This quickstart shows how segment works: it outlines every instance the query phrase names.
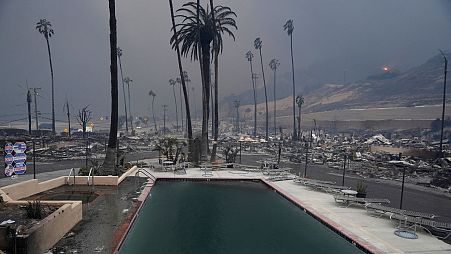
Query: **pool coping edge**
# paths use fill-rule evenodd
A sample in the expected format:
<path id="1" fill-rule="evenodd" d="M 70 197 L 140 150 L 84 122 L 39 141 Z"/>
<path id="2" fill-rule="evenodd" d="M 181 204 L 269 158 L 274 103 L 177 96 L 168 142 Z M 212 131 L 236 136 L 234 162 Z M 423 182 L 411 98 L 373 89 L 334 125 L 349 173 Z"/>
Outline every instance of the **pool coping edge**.
<path id="1" fill-rule="evenodd" d="M 262 178 L 224 178 L 210 177 L 206 178 L 192 177 L 156 177 L 152 184 L 149 184 L 153 181 L 150 178 L 146 183 L 146 185 L 137 200 L 137 204 L 139 202 L 137 209 L 127 216 L 114 232 L 113 236 L 113 249 L 112 253 L 118 253 L 130 229 L 137 217 L 145 201 L 149 195 L 152 188 L 158 180 L 169 181 L 211 181 L 258 181 L 277 192 L 279 194 L 284 198 L 324 225 L 342 237 L 347 241 L 366 253 L 377 254 L 382 254 L 383 252 L 372 244 L 351 232 L 341 226 L 328 218 L 322 215 L 312 207 L 293 196 L 272 183 Z M 117 234 L 121 234 L 119 239 L 114 237 Z M 126 226 L 126 230 L 121 230 L 121 226 L 124 227 Z M 130 220 L 126 219 L 132 216 Z"/>
<path id="2" fill-rule="evenodd" d="M 149 195 L 152 188 L 155 184 L 156 180 L 148 179 L 144 188 L 139 196 L 133 202 L 129 212 L 116 229 L 113 233 L 112 242 L 112 253 L 119 253 L 119 249 L 120 249 L 130 229 L 137 217 L 145 201 Z"/>
<path id="3" fill-rule="evenodd" d="M 367 253 L 378 254 L 384 253 L 372 244 L 351 232 L 341 226 L 328 218 L 322 215 L 312 207 L 297 199 L 297 198 L 264 179 L 260 179 L 264 184 L 273 189 L 279 194 L 286 199 L 303 210 L 318 221 L 329 228 L 349 242 L 354 245 L 361 250 Z"/>

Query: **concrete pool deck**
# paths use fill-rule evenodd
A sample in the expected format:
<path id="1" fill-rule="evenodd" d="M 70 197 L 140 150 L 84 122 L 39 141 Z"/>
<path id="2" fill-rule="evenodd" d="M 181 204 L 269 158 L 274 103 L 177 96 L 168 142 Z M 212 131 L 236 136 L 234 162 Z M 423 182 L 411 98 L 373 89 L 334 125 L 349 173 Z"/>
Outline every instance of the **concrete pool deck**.
<path id="1" fill-rule="evenodd" d="M 451 245 L 444 242 L 426 233 L 420 229 L 417 230 L 418 239 L 406 239 L 398 237 L 394 233 L 396 226 L 395 222 L 385 217 L 375 217 L 370 215 L 363 207 L 353 206 L 347 208 L 337 204 L 331 194 L 312 190 L 303 185 L 295 183 L 291 180 L 275 182 L 269 182 L 265 180 L 266 176 L 259 172 L 246 172 L 233 170 L 233 169 L 228 170 L 206 171 L 212 174 L 204 177 L 205 172 L 199 168 L 189 168 L 186 173 L 182 175 L 171 172 L 162 172 L 146 169 L 140 169 L 152 174 L 157 178 L 176 179 L 226 179 L 230 180 L 235 179 L 258 179 L 262 180 L 299 206 L 304 208 L 311 214 L 333 227 L 344 235 L 373 253 L 451 253 Z"/>

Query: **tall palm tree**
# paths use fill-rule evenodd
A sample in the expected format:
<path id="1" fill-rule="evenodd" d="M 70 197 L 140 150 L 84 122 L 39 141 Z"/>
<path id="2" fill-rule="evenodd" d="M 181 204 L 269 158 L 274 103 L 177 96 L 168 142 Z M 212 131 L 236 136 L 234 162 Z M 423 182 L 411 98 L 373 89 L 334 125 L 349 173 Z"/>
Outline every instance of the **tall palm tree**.
<path id="1" fill-rule="evenodd" d="M 208 141 L 208 125 L 209 111 L 210 89 L 210 64 L 211 58 L 210 54 L 211 50 L 215 51 L 222 52 L 222 34 L 226 33 L 234 38 L 230 28 L 237 28 L 233 17 L 237 15 L 228 7 L 220 6 L 215 6 L 212 11 L 206 10 L 197 3 L 190 2 L 183 5 L 177 12 L 180 13 L 174 17 L 182 19 L 182 23 L 175 26 L 180 28 L 176 35 L 171 38 L 171 42 L 174 48 L 176 41 L 176 37 L 181 45 L 181 52 L 186 58 L 189 54 L 192 60 L 199 60 L 201 67 L 201 74 L 203 81 L 202 100 L 203 108 L 202 131 L 202 144 L 201 151 L 202 159 L 206 159 L 207 155 Z M 214 41 L 213 50 L 210 44 Z"/>
<path id="2" fill-rule="evenodd" d="M 117 49 L 117 53 L 119 61 L 119 65 L 120 69 L 122 83 L 124 102 L 124 107 L 126 122 L 125 120 L 126 126 L 126 132 L 128 135 L 128 120 L 127 103 L 125 91 L 125 85 L 124 81 L 123 72 L 121 61 L 121 58 L 123 54 L 123 50 L 122 49 L 118 47 Z"/>
<path id="3" fill-rule="evenodd" d="M 212 140 L 214 138 L 215 126 L 214 106 L 214 93 L 213 95 L 215 84 L 214 86 L 214 82 L 211 82 L 210 93 L 210 102 L 211 120 L 211 136 Z M 211 74 L 212 76 L 212 73 Z M 211 81 L 211 78 L 210 79 Z"/>
<path id="4" fill-rule="evenodd" d="M 130 83 L 131 83 L 134 81 L 128 77 L 127 77 L 122 81 L 126 84 L 127 84 L 128 96 L 128 100 L 129 104 L 128 106 L 129 114 L 128 114 L 130 118 L 130 123 L 131 131 L 132 135 L 134 135 L 133 120 L 134 120 L 131 111 L 131 104 L 130 87 Z"/>
<path id="5" fill-rule="evenodd" d="M 276 74 L 278 67 L 280 64 L 278 60 L 276 59 L 272 59 L 269 64 L 270 68 L 273 70 L 274 86 L 273 104 L 274 110 L 273 108 L 274 126 L 274 134 L 276 137 L 277 133 L 276 116 L 276 78 Z"/>
<path id="6" fill-rule="evenodd" d="M 179 120 L 178 115 L 178 109 L 177 109 L 178 107 L 177 100 L 175 92 L 175 89 L 176 81 L 172 79 L 169 80 L 169 85 L 172 86 L 173 93 L 175 105 L 176 117 L 176 131 L 178 132 L 179 125 L 178 118 Z"/>
<path id="7" fill-rule="evenodd" d="M 295 102 L 295 75 L 294 68 L 293 49 L 293 40 L 292 35 L 294 30 L 293 21 L 294 20 L 289 19 L 285 24 L 283 27 L 284 29 L 290 37 L 291 58 L 292 72 L 292 98 L 293 118 L 293 139 L 296 139 L 296 121 Z"/>
<path id="8" fill-rule="evenodd" d="M 187 95 L 188 105 L 189 103 L 189 84 L 191 81 L 187 72 L 188 71 L 183 71 L 183 76 L 186 83 L 187 89 Z M 182 129 L 184 126 L 184 116 L 183 118 L 184 113 L 183 112 L 182 99 L 179 100 L 181 100 L 180 104 L 182 120 Z M 182 88 L 181 82 L 180 85 L 180 92 Z M 186 124 L 185 127 L 184 131 L 186 130 L 187 126 Z M 181 98 L 182 98 L 181 94 L 180 97 Z M 184 137 L 186 133 L 187 132 L 185 132 Z"/>
<path id="9" fill-rule="evenodd" d="M 265 135 L 265 139 L 268 140 L 269 129 L 268 124 L 269 126 L 268 117 L 268 102 L 266 85 L 264 67 L 263 68 L 262 51 L 262 42 L 260 38 L 256 38 L 254 41 L 254 45 L 255 49 L 259 50 L 260 57 L 261 63 L 262 75 L 264 88 L 265 98 L 266 112 L 265 131 L 266 129 Z"/>
<path id="10" fill-rule="evenodd" d="M 116 28 L 115 5 L 115 0 L 108 0 L 109 6 L 109 10 L 110 46 L 110 57 L 111 65 L 110 63 L 111 86 L 111 120 L 110 124 L 109 137 L 107 149 L 105 158 L 102 169 L 99 173 L 104 175 L 113 174 L 117 175 L 116 164 L 116 152 L 117 140 L 118 118 L 118 81 L 117 58 L 117 32 Z"/>
<path id="11" fill-rule="evenodd" d="M 157 130 L 157 126 L 155 117 L 154 108 L 154 102 L 156 95 L 154 91 L 152 90 L 150 90 L 149 95 L 150 96 L 152 97 L 152 115 L 154 123 L 155 132 L 159 131 Z"/>
<path id="12" fill-rule="evenodd" d="M 185 99 L 185 104 L 188 134 L 188 160 L 191 161 L 193 160 L 193 137 L 192 130 L 191 117 L 188 96 L 187 89 L 183 72 L 182 64 L 181 59 L 181 55 L 179 45 L 179 39 L 178 39 L 176 26 L 173 5 L 172 0 L 169 0 L 170 11 L 172 27 L 174 42 L 175 48 L 177 55 L 178 64 L 179 70 L 179 74 L 181 78 L 184 97 Z"/>
<path id="13" fill-rule="evenodd" d="M 219 130 L 218 131 L 219 126 L 218 101 L 218 61 L 219 51 L 218 40 L 217 36 L 214 36 L 213 39 L 212 55 L 214 58 L 214 64 L 215 80 L 213 85 L 214 89 L 214 105 L 213 109 L 214 113 L 212 119 L 213 127 L 212 129 L 214 142 L 211 157 L 211 162 L 215 161 L 216 159 L 217 145 Z M 215 17 L 214 5 L 213 0 L 210 0 L 210 6 L 213 11 L 211 11 L 211 17 L 213 24 L 220 26 L 222 24 L 216 24 Z M 233 22 L 235 25 L 236 28 L 235 22 Z"/>
<path id="14" fill-rule="evenodd" d="M 298 95 L 296 98 L 296 103 L 298 107 L 299 112 L 298 123 L 298 132 L 297 137 L 300 138 L 301 136 L 301 131 L 300 127 L 301 121 L 301 114 L 302 106 L 304 103 L 304 97 L 302 95 Z"/>
<path id="15" fill-rule="evenodd" d="M 51 38 L 54 33 L 54 31 L 50 22 L 45 19 L 40 19 L 40 21 L 36 23 L 36 28 L 44 37 L 46 41 L 47 45 L 49 61 L 50 65 L 51 79 L 52 101 L 52 130 L 53 134 L 56 134 L 55 125 L 55 114 L 54 87 L 54 77 L 52 60 L 50 47 L 49 43 L 49 39 Z"/>
<path id="16" fill-rule="evenodd" d="M 180 114 L 181 122 L 181 131 L 183 132 L 184 127 L 183 116 L 183 110 L 182 101 L 181 97 L 182 99 L 181 90 L 182 92 L 181 78 L 177 77 L 176 79 L 176 83 L 181 85 L 178 87 L 180 88 L 179 92 L 180 104 L 180 108 L 181 116 Z M 186 84 L 187 83 L 185 79 Z M 178 107 L 178 104 L 177 105 Z"/>
<path id="17" fill-rule="evenodd" d="M 254 75 L 253 71 L 253 67 L 252 60 L 254 56 L 253 55 L 251 51 L 248 51 L 245 56 L 250 63 L 251 79 L 253 89 L 254 107 L 254 128 L 253 135 L 255 138 L 256 134 L 256 130 L 257 122 L 256 124 L 257 108 L 256 91 Z"/>
<path id="18" fill-rule="evenodd" d="M 197 115 L 198 117 L 197 110 L 196 98 L 195 93 L 195 87 L 193 86 L 191 87 L 192 91 L 193 100 L 194 108 L 195 111 L 194 116 L 195 120 L 197 120 Z"/>

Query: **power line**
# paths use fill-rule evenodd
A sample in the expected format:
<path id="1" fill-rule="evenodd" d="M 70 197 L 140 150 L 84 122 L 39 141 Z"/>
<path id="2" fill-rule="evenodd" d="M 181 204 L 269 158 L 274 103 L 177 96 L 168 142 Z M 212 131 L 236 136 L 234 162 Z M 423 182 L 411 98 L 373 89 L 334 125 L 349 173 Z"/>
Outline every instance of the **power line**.
<path id="1" fill-rule="evenodd" d="M 22 119 L 18 119 L 4 122 L 0 122 L 0 125 L 8 124 L 14 122 L 25 120 L 28 118 L 20 118 Z"/>

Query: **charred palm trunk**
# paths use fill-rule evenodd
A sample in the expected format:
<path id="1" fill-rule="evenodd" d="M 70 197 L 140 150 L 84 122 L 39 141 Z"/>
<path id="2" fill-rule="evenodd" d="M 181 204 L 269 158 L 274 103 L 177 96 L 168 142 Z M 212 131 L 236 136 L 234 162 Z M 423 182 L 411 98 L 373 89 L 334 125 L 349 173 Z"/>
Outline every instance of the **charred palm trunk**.
<path id="1" fill-rule="evenodd" d="M 109 12 L 110 16 L 109 20 L 110 34 L 110 59 L 111 63 L 110 65 L 111 87 L 111 117 L 109 137 L 107 150 L 102 172 L 100 172 L 104 175 L 113 174 L 117 175 L 116 166 L 116 152 L 117 140 L 118 118 L 118 84 L 117 61 L 117 33 L 116 29 L 115 6 L 115 0 L 109 0 Z"/>
<path id="2" fill-rule="evenodd" d="M 215 56 L 214 63 L 215 80 L 214 93 L 214 142 L 212 151 L 211 160 L 212 162 L 216 160 L 217 146 L 218 137 L 219 133 L 219 122 L 218 101 L 218 55 L 220 55 L 216 52 L 214 58 Z"/>
<path id="3" fill-rule="evenodd" d="M 292 97 L 293 123 L 293 139 L 295 140 L 297 139 L 296 130 L 296 120 L 295 101 L 295 77 L 294 68 L 293 49 L 293 44 L 292 33 L 290 36 L 291 60 L 292 70 Z"/>
<path id="4" fill-rule="evenodd" d="M 256 137 L 257 133 L 257 119 L 256 121 L 257 115 L 257 107 L 256 92 L 255 81 L 254 77 L 252 61 L 250 61 L 251 77 L 253 89 L 254 105 L 254 125 L 253 136 Z"/>
<path id="5" fill-rule="evenodd" d="M 301 123 L 301 114 L 302 104 L 300 104 L 298 110 L 299 110 L 298 115 L 299 113 L 298 122 L 298 134 L 297 136 L 300 141 L 301 135 L 301 127 L 300 129 Z"/>
<path id="6" fill-rule="evenodd" d="M 201 43 L 202 49 L 202 70 L 204 83 L 203 86 L 203 94 L 202 98 L 203 110 L 202 129 L 201 158 L 203 160 L 207 160 L 208 152 L 208 134 L 209 112 L 210 90 L 210 42 Z"/>
<path id="7" fill-rule="evenodd" d="M 188 160 L 192 162 L 193 142 L 193 138 L 191 120 L 190 110 L 186 85 L 185 82 L 183 75 L 183 70 L 182 66 L 181 57 L 178 41 L 178 39 L 176 36 L 176 49 L 178 61 L 179 73 L 181 78 L 183 90 L 186 112 L 187 123 L 188 133 Z M 173 7 L 172 0 L 169 0 L 171 16 L 172 25 L 174 36 L 177 33 L 175 23 Z"/>
<path id="8" fill-rule="evenodd" d="M 214 88 L 214 84 L 211 83 L 211 74 L 210 76 L 210 98 L 211 122 L 211 139 L 215 138 L 214 137 L 215 128 L 214 123 L 215 122 L 214 109 L 215 105 L 214 104 L 214 93 L 213 95 Z M 211 66 L 210 67 L 211 69 Z"/>
<path id="9" fill-rule="evenodd" d="M 261 65 L 263 81 L 265 97 L 266 114 L 265 121 L 265 138 L 268 142 L 269 137 L 268 136 L 268 129 L 269 131 L 268 124 L 268 102 L 267 93 L 265 77 L 264 68 L 263 66 L 262 53 L 261 47 L 260 46 L 259 53 L 260 53 Z"/>
<path id="10" fill-rule="evenodd" d="M 51 90 L 52 98 L 52 132 L 55 136 L 56 132 L 55 123 L 55 117 L 54 98 L 54 80 L 53 67 L 51 53 L 48 36 L 46 36 L 46 42 L 47 44 L 49 61 L 51 74 L 51 86 L 52 92 Z"/>
<path id="11" fill-rule="evenodd" d="M 213 49 L 215 53 L 214 58 L 215 77 L 214 88 L 214 113 L 213 122 L 214 120 L 213 129 L 213 136 L 214 140 L 212 153 L 211 158 L 212 162 L 216 160 L 217 145 L 218 135 L 219 122 L 218 113 L 218 57 L 219 53 L 217 47 L 218 49 L 218 43 L 216 39 L 216 35 L 213 38 Z M 216 24 L 214 12 L 215 10 L 213 0 L 210 0 L 211 13 L 212 17 L 213 24 L 216 26 Z"/>
<path id="12" fill-rule="evenodd" d="M 180 107 L 180 111 L 181 125 L 181 132 L 184 133 L 184 121 L 182 101 L 183 101 L 182 98 L 182 86 L 180 83 L 179 92 Z M 188 91 L 190 90 L 188 89 L 187 89 Z"/>
<path id="13" fill-rule="evenodd" d="M 274 90 L 273 111 L 274 129 L 274 133 L 275 137 L 277 135 L 277 131 L 276 118 L 277 117 L 276 110 L 277 110 L 276 103 L 276 79 L 277 65 L 274 70 Z"/>

